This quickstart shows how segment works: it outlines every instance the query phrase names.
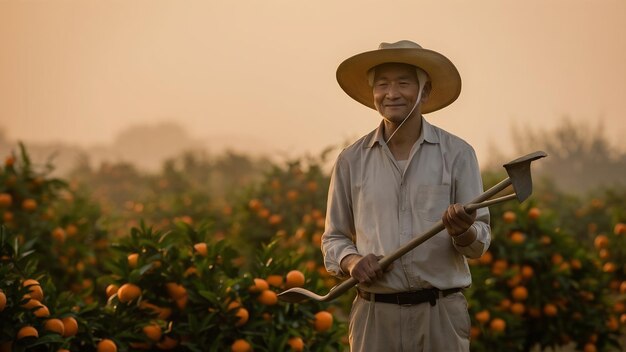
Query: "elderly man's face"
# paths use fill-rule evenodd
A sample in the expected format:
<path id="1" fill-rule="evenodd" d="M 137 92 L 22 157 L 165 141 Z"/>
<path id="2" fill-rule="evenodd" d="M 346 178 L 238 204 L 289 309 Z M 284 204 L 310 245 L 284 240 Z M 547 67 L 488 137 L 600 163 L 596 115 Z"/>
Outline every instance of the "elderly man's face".
<path id="1" fill-rule="evenodd" d="M 376 66 L 373 84 L 373 89 L 374 101 L 376 108 L 381 115 L 391 122 L 398 123 L 402 122 L 407 116 L 413 108 L 418 96 L 419 88 L 415 67 L 405 64 L 393 63 Z M 420 111 L 416 108 L 416 112 Z"/>

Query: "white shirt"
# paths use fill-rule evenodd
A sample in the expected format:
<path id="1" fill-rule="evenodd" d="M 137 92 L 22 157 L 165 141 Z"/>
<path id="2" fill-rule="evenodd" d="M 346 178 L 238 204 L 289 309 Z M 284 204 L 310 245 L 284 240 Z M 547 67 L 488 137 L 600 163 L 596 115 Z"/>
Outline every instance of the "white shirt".
<path id="1" fill-rule="evenodd" d="M 408 158 L 406 168 L 401 167 L 385 143 L 383 137 L 383 124 L 342 151 L 338 157 L 332 173 L 327 205 L 326 226 L 322 239 L 322 250 L 326 268 L 332 275 L 345 276 L 340 267 L 341 260 L 349 254 L 366 254 L 387 255 L 429 229 L 439 220 L 447 207 L 454 203 L 465 204 L 480 194 L 483 190 L 479 167 L 473 148 L 463 140 L 433 125 L 422 119 L 422 132 Z M 477 235 L 475 242 L 463 247 L 456 245 L 449 234 L 444 230 L 394 262 L 392 270 L 386 273 L 384 277 L 366 288 L 369 292 L 382 293 L 409 291 L 429 287 L 444 289 L 470 286 L 471 277 L 466 257 L 477 258 L 486 251 L 490 243 L 489 213 L 487 208 L 478 209 L 476 221 L 473 225 Z"/>

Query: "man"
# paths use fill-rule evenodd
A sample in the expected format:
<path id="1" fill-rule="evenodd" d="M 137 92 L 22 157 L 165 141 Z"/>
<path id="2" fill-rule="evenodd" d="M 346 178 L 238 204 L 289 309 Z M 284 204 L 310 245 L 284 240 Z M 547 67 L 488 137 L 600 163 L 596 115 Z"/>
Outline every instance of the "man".
<path id="1" fill-rule="evenodd" d="M 478 164 L 473 148 L 461 139 L 427 122 L 422 115 L 442 108 L 452 103 L 460 94 L 461 82 L 457 69 L 446 57 L 407 40 L 391 44 L 382 43 L 378 49 L 359 54 L 345 60 L 337 70 L 338 83 L 347 94 L 359 102 L 378 111 L 383 118 L 378 128 L 343 150 L 338 157 L 331 178 L 325 231 L 322 237 L 322 250 L 327 271 L 339 277 L 352 276 L 358 280 L 358 294 L 353 303 L 349 325 L 351 351 L 469 351 L 470 320 L 467 309 L 467 302 L 461 291 L 472 283 L 466 257 L 479 258 L 490 245 L 489 213 L 486 208 L 467 214 L 461 204 L 467 203 L 483 191 Z M 383 274 L 377 259 L 394 251 L 434 225 L 441 218 L 446 229 L 399 259 Z"/>

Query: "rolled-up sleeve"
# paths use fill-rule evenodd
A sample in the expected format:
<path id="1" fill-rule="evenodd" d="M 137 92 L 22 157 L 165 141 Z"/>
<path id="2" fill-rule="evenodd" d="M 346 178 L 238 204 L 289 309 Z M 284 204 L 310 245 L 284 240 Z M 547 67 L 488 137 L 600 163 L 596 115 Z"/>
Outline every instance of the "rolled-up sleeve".
<path id="1" fill-rule="evenodd" d="M 455 185 L 455 203 L 466 204 L 483 192 L 483 185 L 477 159 L 474 150 L 471 148 L 463 152 L 457 159 L 456 164 L 453 170 L 453 177 Z M 469 258 L 479 258 L 489 247 L 491 238 L 489 209 L 485 207 L 477 210 L 476 220 L 472 226 L 476 234 L 476 238 L 473 242 L 466 246 L 459 246 L 453 241 L 454 246 L 457 251 Z"/>
<path id="2" fill-rule="evenodd" d="M 328 272 L 337 277 L 343 278 L 348 275 L 342 271 L 340 265 L 342 259 L 351 254 L 357 254 L 358 252 L 353 239 L 355 238 L 355 230 L 350 188 L 350 172 L 349 165 L 341 153 L 338 157 L 333 169 L 331 176 L 327 205 L 327 209 L 325 225 L 325 230 L 322 236 L 321 247 L 322 253 L 324 257 L 324 264 Z"/>

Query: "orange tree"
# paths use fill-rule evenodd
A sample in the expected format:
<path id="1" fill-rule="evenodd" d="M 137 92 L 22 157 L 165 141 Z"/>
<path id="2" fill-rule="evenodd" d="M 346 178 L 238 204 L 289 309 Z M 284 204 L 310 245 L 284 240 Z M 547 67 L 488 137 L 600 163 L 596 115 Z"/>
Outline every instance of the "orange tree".
<path id="1" fill-rule="evenodd" d="M 283 251 L 291 253 L 299 258 L 300 269 L 306 272 L 308 277 L 315 278 L 324 293 L 338 283 L 337 279 L 329 275 L 324 267 L 322 254 L 320 249 L 322 233 L 324 229 L 327 195 L 330 179 L 324 168 L 327 164 L 329 149 L 318 158 L 290 161 L 282 165 L 274 165 L 261 181 L 240 193 L 233 205 L 233 211 L 231 231 L 243 248 L 253 248 L 262 244 L 267 244 L 270 240 L 277 239 L 277 245 Z M 347 315 L 355 292 L 343 296 L 333 304 L 342 310 L 342 315 Z"/>
<path id="2" fill-rule="evenodd" d="M 611 298 L 607 283 L 611 277 L 583 243 L 567 229 L 559 226 L 564 215 L 553 210 L 537 207 L 532 199 L 520 206 L 492 207 L 492 227 L 493 239 L 489 251 L 479 259 L 471 261 L 474 284 L 469 293 L 470 311 L 472 319 L 472 349 L 476 351 L 527 351 L 537 347 L 541 348 L 573 345 L 578 349 L 587 351 L 604 350 L 612 346 L 617 346 L 618 324 L 610 305 Z M 557 194 L 552 193 L 549 197 L 555 197 L 551 201 L 558 203 Z"/>
<path id="3" fill-rule="evenodd" d="M 50 276 L 38 270 L 39 265 L 33 250 L 27 250 L 18 244 L 17 238 L 9 233 L 4 226 L 0 227 L 0 351 L 55 351 L 67 345 L 69 341 L 76 335 L 78 326 L 75 317 L 77 298 L 71 292 L 61 292 L 57 290 Z"/>
<path id="4" fill-rule="evenodd" d="M 99 209 L 94 203 L 79 195 L 63 180 L 49 176 L 52 169 L 51 165 L 37 167 L 32 163 L 24 146 L 20 144 L 20 153 L 7 156 L 4 165 L 0 170 L 0 222 L 11 232 L 24 252 L 32 251 L 40 270 L 45 270 L 57 286 L 89 295 L 94 277 L 98 277 L 100 270 L 99 259 L 106 244 L 106 233 L 96 225 L 100 215 Z"/>
<path id="5" fill-rule="evenodd" d="M 123 348 L 151 349 L 167 342 L 178 346 L 178 350 L 201 351 L 223 351 L 235 346 L 254 348 L 255 351 L 271 351 L 288 350 L 292 344 L 302 342 L 303 348 L 312 351 L 329 351 L 342 349 L 341 338 L 345 332 L 341 323 L 317 322 L 316 313 L 326 310 L 326 305 L 311 303 L 299 305 L 279 302 L 276 294 L 291 284 L 301 285 L 313 290 L 317 289 L 313 279 L 296 280 L 288 273 L 297 266 L 298 258 L 278 250 L 275 242 L 260 249 L 252 260 L 247 260 L 225 240 L 215 240 L 209 226 L 192 227 L 181 222 L 178 227 L 168 232 L 154 231 L 148 228 L 134 228 L 128 238 L 120 239 L 115 255 L 110 262 L 111 275 L 101 280 L 100 287 L 107 286 L 109 293 L 107 312 L 111 317 L 109 326 L 101 326 L 95 334 L 102 338 L 110 339 Z M 151 335 L 146 332 L 146 326 L 153 326 L 156 332 Z"/>

